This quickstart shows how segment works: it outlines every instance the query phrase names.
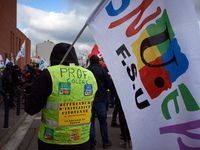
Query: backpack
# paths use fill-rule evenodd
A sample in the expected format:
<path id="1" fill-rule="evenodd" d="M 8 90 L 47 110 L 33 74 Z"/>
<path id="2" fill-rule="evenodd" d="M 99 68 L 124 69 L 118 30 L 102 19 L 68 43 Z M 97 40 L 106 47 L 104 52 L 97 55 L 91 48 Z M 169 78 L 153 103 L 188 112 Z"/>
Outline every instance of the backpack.
<path id="1" fill-rule="evenodd" d="M 3 84 L 11 84 L 13 81 L 12 73 L 12 69 L 7 69 L 5 70 L 4 70 L 2 78 L 3 82 Z"/>

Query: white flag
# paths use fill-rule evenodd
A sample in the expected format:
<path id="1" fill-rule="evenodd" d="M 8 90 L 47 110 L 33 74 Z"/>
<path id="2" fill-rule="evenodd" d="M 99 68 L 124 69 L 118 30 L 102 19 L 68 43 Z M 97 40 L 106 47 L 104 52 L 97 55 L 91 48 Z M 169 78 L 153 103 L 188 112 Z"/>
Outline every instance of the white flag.
<path id="1" fill-rule="evenodd" d="M 0 55 L 0 69 L 2 67 L 6 67 L 4 66 L 4 62 L 2 56 L 3 55 Z"/>
<path id="2" fill-rule="evenodd" d="M 39 64 L 39 69 L 42 70 L 48 67 L 49 66 L 47 62 L 42 58 L 41 57 L 40 66 Z"/>
<path id="3" fill-rule="evenodd" d="M 108 68 L 111 75 L 121 101 L 122 105 L 127 121 L 131 136 L 133 148 L 135 150 L 179 150 L 200 149 L 200 91 L 200 70 L 198 64 L 200 64 L 200 52 L 199 47 L 200 39 L 198 22 L 193 1 L 189 0 L 114 0 L 110 1 L 104 1 L 103 5 L 98 7 L 97 12 L 92 14 L 87 22 L 90 29 Z"/>
<path id="4" fill-rule="evenodd" d="M 21 47 L 16 57 L 16 60 L 17 62 L 20 57 L 25 57 L 25 40 Z"/>
<path id="5" fill-rule="evenodd" d="M 7 57 L 6 59 L 5 66 L 6 66 L 9 61 L 10 63 L 10 61 Z"/>

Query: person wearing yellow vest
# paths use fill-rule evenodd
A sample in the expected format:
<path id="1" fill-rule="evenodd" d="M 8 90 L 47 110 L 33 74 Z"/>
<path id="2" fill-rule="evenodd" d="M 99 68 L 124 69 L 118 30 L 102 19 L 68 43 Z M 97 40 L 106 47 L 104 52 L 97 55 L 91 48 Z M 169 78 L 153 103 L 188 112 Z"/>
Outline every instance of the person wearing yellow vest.
<path id="1" fill-rule="evenodd" d="M 37 113 L 42 109 L 42 114 L 38 136 L 38 149 L 41 150 L 87 150 L 89 146 L 90 130 L 90 125 L 91 111 L 92 105 L 97 89 L 97 83 L 95 78 L 92 72 L 82 67 L 78 66 L 78 61 L 74 47 L 71 50 L 62 64 L 62 66 L 60 63 L 63 57 L 68 50 L 71 45 L 66 43 L 60 43 L 55 45 L 51 53 L 50 60 L 51 66 L 44 69 L 40 76 L 36 78 L 31 89 L 30 94 L 27 99 L 25 105 L 25 110 L 28 114 L 33 115 Z"/>

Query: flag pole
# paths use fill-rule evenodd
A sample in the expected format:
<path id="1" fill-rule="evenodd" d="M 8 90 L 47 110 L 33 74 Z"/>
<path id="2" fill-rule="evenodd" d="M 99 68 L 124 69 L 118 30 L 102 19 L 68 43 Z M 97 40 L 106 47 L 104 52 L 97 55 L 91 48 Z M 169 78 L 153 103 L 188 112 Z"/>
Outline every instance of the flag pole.
<path id="1" fill-rule="evenodd" d="M 60 63 L 61 64 L 62 64 L 68 55 L 72 48 L 75 43 L 81 35 L 85 29 L 87 25 L 86 23 L 81 30 L 72 44 L 69 48 L 67 52 L 65 54 Z"/>
<path id="2" fill-rule="evenodd" d="M 89 17 L 85 24 L 81 30 L 72 44 L 69 48 L 67 52 L 65 54 L 63 58 L 60 63 L 61 64 L 62 64 L 68 55 L 72 48 L 75 43 L 80 36 L 83 32 L 88 24 L 89 24 L 90 21 L 93 20 L 93 17 L 94 19 L 103 7 L 108 1 L 109 0 L 102 0 L 97 7 Z"/>
<path id="3" fill-rule="evenodd" d="M 26 53 L 26 45 L 27 47 L 26 38 L 24 42 L 25 43 L 23 49 L 24 47 L 24 54 L 25 52 L 24 59 L 24 65 L 23 66 L 27 65 L 26 64 L 26 55 L 25 57 Z"/>

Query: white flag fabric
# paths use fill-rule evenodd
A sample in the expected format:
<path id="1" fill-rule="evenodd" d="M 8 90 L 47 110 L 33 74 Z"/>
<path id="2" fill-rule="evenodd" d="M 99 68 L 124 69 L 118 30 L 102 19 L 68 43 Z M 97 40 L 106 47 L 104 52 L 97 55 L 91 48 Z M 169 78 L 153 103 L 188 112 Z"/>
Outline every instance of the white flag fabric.
<path id="1" fill-rule="evenodd" d="M 200 39 L 198 23 L 193 1 L 189 0 L 113 0 L 111 1 L 104 1 L 102 7 L 98 7 L 98 12 L 91 15 L 86 23 L 90 29 L 108 68 L 116 88 L 124 110 L 130 132 L 134 150 L 179 150 L 200 149 L 200 91 L 200 69 L 197 64 L 200 64 L 200 52 L 199 47 Z"/>
<path id="2" fill-rule="evenodd" d="M 49 66 L 47 62 L 42 58 L 41 57 L 40 66 L 39 64 L 39 69 L 42 70 L 48 67 Z"/>
<path id="3" fill-rule="evenodd" d="M 16 61 L 18 61 L 19 58 L 24 57 L 25 57 L 25 40 L 21 47 L 16 57 Z"/>
<path id="4" fill-rule="evenodd" d="M 7 63 L 11 61 L 7 58 L 6 57 L 5 67 Z"/>
<path id="5" fill-rule="evenodd" d="M 4 61 L 3 60 L 2 55 L 0 55 L 0 68 L 5 67 L 4 65 Z"/>

